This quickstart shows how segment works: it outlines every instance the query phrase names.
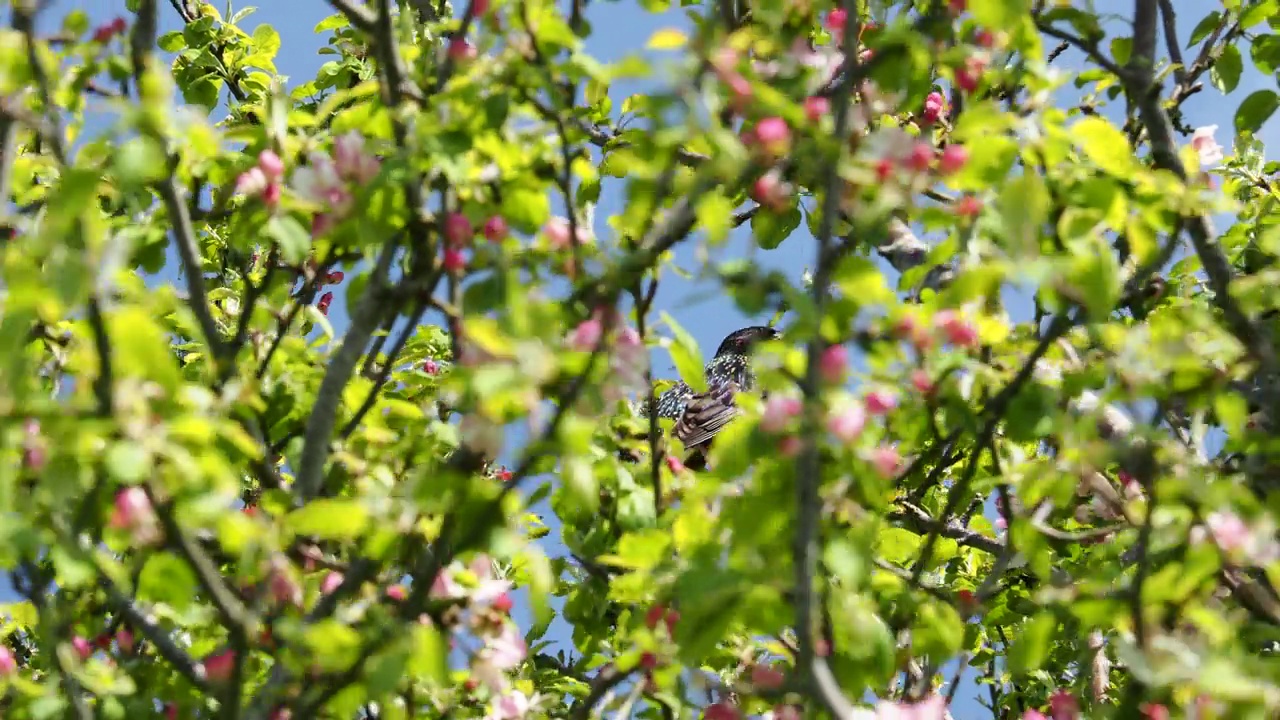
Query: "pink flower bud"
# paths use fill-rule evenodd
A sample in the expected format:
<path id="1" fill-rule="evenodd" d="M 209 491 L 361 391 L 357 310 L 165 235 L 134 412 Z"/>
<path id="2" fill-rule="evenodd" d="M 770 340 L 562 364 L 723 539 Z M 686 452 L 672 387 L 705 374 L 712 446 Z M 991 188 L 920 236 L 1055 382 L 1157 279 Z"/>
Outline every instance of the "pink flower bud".
<path id="1" fill-rule="evenodd" d="M 981 213 L 983 206 L 982 201 L 973 195 L 965 195 L 958 199 L 953 206 L 952 210 L 955 215 L 964 218 L 975 218 Z"/>
<path id="2" fill-rule="evenodd" d="M 929 124 L 935 123 L 943 117 L 945 112 L 945 100 L 942 94 L 936 91 L 930 93 L 925 100 L 923 112 L 921 118 L 924 123 Z"/>
<path id="3" fill-rule="evenodd" d="M 132 653 L 135 646 L 135 639 L 133 634 L 127 627 L 121 627 L 117 632 L 115 637 L 116 642 L 120 650 L 125 653 Z"/>
<path id="4" fill-rule="evenodd" d="M 942 152 L 939 163 L 939 171 L 944 175 L 949 175 L 959 171 L 964 167 L 968 159 L 968 151 L 962 146 L 953 144 L 947 146 Z"/>
<path id="5" fill-rule="evenodd" d="M 785 154 L 790 144 L 790 129 L 783 118 L 774 116 L 762 119 L 755 125 L 755 137 L 757 141 L 766 152 L 775 156 Z"/>
<path id="6" fill-rule="evenodd" d="M 343 582 L 345 578 L 342 573 L 335 571 L 329 571 L 322 580 L 320 588 L 322 594 L 327 595 L 335 591 Z"/>
<path id="7" fill-rule="evenodd" d="M 594 317 L 580 323 L 570 334 L 568 341 L 569 346 L 576 351 L 590 352 L 598 345 L 603 333 L 603 325 L 599 319 Z"/>
<path id="8" fill-rule="evenodd" d="M 93 649 L 90 643 L 84 638 L 77 635 L 72 638 L 71 643 L 72 647 L 82 662 L 87 661 L 92 654 Z"/>
<path id="9" fill-rule="evenodd" d="M 429 375 L 436 375 L 439 371 L 439 365 L 435 360 L 429 359 L 423 362 L 422 370 Z"/>
<path id="10" fill-rule="evenodd" d="M 842 8 L 836 8 L 828 13 L 824 22 L 824 27 L 833 34 L 838 35 L 842 35 L 847 19 L 847 12 Z"/>
<path id="11" fill-rule="evenodd" d="M 891 479 L 896 477 L 901 467 L 902 459 L 896 447 L 888 445 L 882 445 L 871 451 L 869 459 L 872 466 L 882 478 Z"/>
<path id="12" fill-rule="evenodd" d="M 509 235 L 509 228 L 507 222 L 500 216 L 496 215 L 489 218 L 483 225 L 483 234 L 490 242 L 499 243 Z"/>
<path id="13" fill-rule="evenodd" d="M 456 62 L 461 63 L 469 61 L 473 59 L 477 56 L 477 49 L 472 45 L 463 37 L 455 37 L 450 40 L 448 47 L 448 54 L 449 58 Z"/>
<path id="14" fill-rule="evenodd" d="M 979 335 L 976 327 L 954 310 L 944 309 L 935 314 L 934 321 L 934 326 L 943 333 L 948 342 L 955 346 L 963 348 L 970 348 L 976 346 L 979 341 Z"/>
<path id="15" fill-rule="evenodd" d="M 111 527 L 119 529 L 135 530 L 155 524 L 156 518 L 149 497 L 141 487 L 133 486 L 120 490 L 116 495 L 114 508 L 110 523 Z"/>
<path id="16" fill-rule="evenodd" d="M 228 681 L 233 673 L 236 657 L 234 650 L 227 649 L 213 653 L 203 659 L 203 665 L 206 679 L 215 683 L 220 683 Z"/>
<path id="17" fill-rule="evenodd" d="M 326 292 L 318 299 L 316 306 L 320 313 L 327 316 L 328 311 L 334 297 L 333 292 Z"/>
<path id="18" fill-rule="evenodd" d="M 803 407 L 801 400 L 797 398 L 774 395 L 766 401 L 759 428 L 768 433 L 778 433 L 786 427 L 790 419 L 799 415 Z"/>
<path id="19" fill-rule="evenodd" d="M 1079 704 L 1073 694 L 1060 688 L 1049 697 L 1050 715 L 1053 720 L 1077 720 L 1079 713 Z"/>
<path id="20" fill-rule="evenodd" d="M 887 390 L 873 390 L 866 394 L 865 401 L 867 409 L 871 414 L 879 416 L 887 414 L 897 407 L 898 403 L 898 399 L 895 394 Z"/>
<path id="21" fill-rule="evenodd" d="M 769 690 L 775 690 L 782 687 L 786 678 L 785 674 L 776 668 L 762 665 L 754 665 L 751 670 L 751 683 L 758 688 Z"/>
<path id="22" fill-rule="evenodd" d="M 741 720 L 742 715 L 739 709 L 734 705 L 724 702 L 719 702 L 706 707 L 703 714 L 703 720 Z"/>
<path id="23" fill-rule="evenodd" d="M 9 677 L 16 673 L 18 669 L 17 661 L 9 647 L 0 643 L 0 677 Z"/>
<path id="24" fill-rule="evenodd" d="M 674 474 L 678 474 L 684 471 L 686 468 L 683 462 L 677 457 L 673 455 L 666 455 L 664 459 L 667 467 Z"/>
<path id="25" fill-rule="evenodd" d="M 915 369 L 911 374 L 911 382 L 914 388 L 923 395 L 928 395 L 932 394 L 935 388 L 933 381 L 927 371 L 920 369 Z"/>
<path id="26" fill-rule="evenodd" d="M 826 115 L 830 112 L 831 107 L 830 102 L 827 98 L 819 96 L 813 96 L 806 98 L 804 104 L 804 108 L 807 119 L 812 123 L 816 124 Z"/>
<path id="27" fill-rule="evenodd" d="M 753 183 L 750 194 L 752 199 L 762 206 L 775 211 L 785 210 L 791 195 L 791 187 L 782 181 L 780 173 L 775 169 L 764 174 Z"/>
<path id="28" fill-rule="evenodd" d="M 402 585 L 396 584 L 387 587 L 385 593 L 387 598 L 393 601 L 402 602 L 407 599 L 407 589 Z"/>
<path id="29" fill-rule="evenodd" d="M 282 159 L 272 149 L 265 149 L 259 153 L 258 162 L 258 166 L 262 171 L 268 180 L 275 181 L 281 178 L 284 172 L 284 165 Z"/>
<path id="30" fill-rule="evenodd" d="M 262 197 L 265 204 L 269 207 L 274 207 L 278 205 L 282 196 L 282 186 L 277 182 L 270 182 L 262 192 Z"/>
<path id="31" fill-rule="evenodd" d="M 236 183 L 236 189 L 237 193 L 250 197 L 259 195 L 264 192 L 268 185 L 268 180 L 262 168 L 255 166 L 238 175 Z"/>
<path id="32" fill-rule="evenodd" d="M 833 436 L 845 443 L 851 443 L 857 440 L 863 432 L 866 422 L 866 411 L 861 404 L 853 402 L 832 412 L 827 419 L 827 428 Z"/>
<path id="33" fill-rule="evenodd" d="M 977 88 L 982 76 L 985 71 L 986 63 L 984 59 L 976 56 L 971 56 L 965 60 L 963 67 L 956 70 L 955 75 L 955 82 L 958 87 L 967 93 L 973 93 Z"/>
<path id="34" fill-rule="evenodd" d="M 830 346 L 824 350 L 819 360 L 819 371 L 823 380 L 829 383 L 839 383 L 844 379 L 848 369 L 849 353 L 845 345 L 839 344 Z"/>
<path id="35" fill-rule="evenodd" d="M 912 148 L 910 152 L 904 160 L 904 165 L 911 170 L 917 173 L 927 172 L 931 166 L 934 156 L 934 152 L 933 148 L 930 144 L 922 142 L 917 142 Z"/>
<path id="36" fill-rule="evenodd" d="M 466 257 L 462 251 L 454 248 L 449 248 L 444 251 L 443 260 L 443 266 L 445 270 L 451 273 L 459 272 L 465 269 L 467 265 Z"/>
<path id="37" fill-rule="evenodd" d="M 454 247 L 463 247 L 469 244 L 474 234 L 474 229 L 468 218 L 461 213 L 453 212 L 446 215 L 444 222 L 444 234 L 447 242 Z"/>
<path id="38" fill-rule="evenodd" d="M 490 0 L 472 0 L 471 5 L 471 12 L 474 17 L 483 17 L 489 12 L 490 6 Z"/>

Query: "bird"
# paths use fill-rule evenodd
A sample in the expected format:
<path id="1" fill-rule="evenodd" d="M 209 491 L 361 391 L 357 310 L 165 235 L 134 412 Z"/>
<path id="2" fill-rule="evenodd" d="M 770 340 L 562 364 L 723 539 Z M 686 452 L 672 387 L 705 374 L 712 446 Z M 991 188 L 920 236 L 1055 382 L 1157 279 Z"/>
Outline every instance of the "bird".
<path id="1" fill-rule="evenodd" d="M 757 343 L 780 337 L 780 332 L 771 326 L 751 326 L 737 330 L 725 337 L 704 369 L 707 387 L 704 392 L 695 392 L 685 381 L 680 381 L 659 396 L 653 406 L 659 418 L 672 418 L 676 420 L 672 433 L 687 449 L 696 451 L 689 458 L 693 461 L 704 461 L 710 441 L 739 413 L 733 398 L 737 392 L 752 390 L 755 384 L 755 376 L 749 361 L 750 353 Z M 646 406 L 643 415 L 650 410 Z"/>

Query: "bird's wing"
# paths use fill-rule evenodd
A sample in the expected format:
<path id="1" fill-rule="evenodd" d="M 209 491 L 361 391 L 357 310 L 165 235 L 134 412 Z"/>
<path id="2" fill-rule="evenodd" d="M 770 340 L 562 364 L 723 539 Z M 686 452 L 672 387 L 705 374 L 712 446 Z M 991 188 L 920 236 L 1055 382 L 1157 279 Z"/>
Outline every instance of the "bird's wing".
<path id="1" fill-rule="evenodd" d="M 740 389 L 737 383 L 729 381 L 716 384 L 704 393 L 694 394 L 688 401 L 683 412 L 678 419 L 673 429 L 673 435 L 681 441 L 686 448 L 692 448 L 707 442 L 716 435 L 732 420 L 740 413 L 734 401 L 734 393 Z"/>

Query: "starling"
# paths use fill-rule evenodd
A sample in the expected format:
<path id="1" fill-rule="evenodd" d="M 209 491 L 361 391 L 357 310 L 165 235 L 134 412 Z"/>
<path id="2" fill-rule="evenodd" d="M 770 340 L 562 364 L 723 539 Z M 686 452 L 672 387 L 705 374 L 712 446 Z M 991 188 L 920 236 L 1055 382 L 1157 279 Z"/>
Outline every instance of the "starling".
<path id="1" fill-rule="evenodd" d="M 677 419 L 672 433 L 689 449 L 700 448 L 694 455 L 701 455 L 709 442 L 737 413 L 733 395 L 739 391 L 749 391 L 754 387 L 755 379 L 749 364 L 749 352 L 757 342 L 776 338 L 781 335 L 776 329 L 766 326 L 752 326 L 735 331 L 726 337 L 704 369 L 707 385 L 706 392 L 697 393 L 682 380 L 657 398 L 657 416 Z"/>

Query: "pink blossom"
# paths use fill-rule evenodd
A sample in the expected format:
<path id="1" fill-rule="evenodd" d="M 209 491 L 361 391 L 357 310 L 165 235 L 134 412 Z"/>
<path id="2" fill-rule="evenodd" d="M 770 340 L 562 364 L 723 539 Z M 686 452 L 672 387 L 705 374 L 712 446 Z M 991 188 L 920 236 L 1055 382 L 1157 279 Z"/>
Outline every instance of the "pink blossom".
<path id="1" fill-rule="evenodd" d="M 560 250 L 570 247 L 570 226 L 568 220 L 563 217 L 557 216 L 550 219 L 543 228 L 543 232 L 553 249 Z M 579 226 L 577 230 L 576 237 L 578 245 L 585 245 L 590 243 L 590 236 L 585 227 Z"/>
<path id="2" fill-rule="evenodd" d="M 777 433 L 784 429 L 791 418 L 799 415 L 802 409 L 802 403 L 799 398 L 775 395 L 766 400 L 760 424 L 762 430 L 769 433 Z"/>
<path id="3" fill-rule="evenodd" d="M 669 470 L 674 474 L 678 474 L 686 470 L 684 463 L 677 457 L 673 455 L 666 455 L 664 459 Z"/>
<path id="4" fill-rule="evenodd" d="M 600 343 L 603 333 L 603 324 L 600 319 L 593 317 L 581 322 L 569 335 L 566 341 L 571 348 L 578 351 L 589 352 L 595 349 Z"/>
<path id="5" fill-rule="evenodd" d="M 293 189 L 304 200 L 323 207 L 332 214 L 330 222 L 334 222 L 346 216 L 352 207 L 353 197 L 334 161 L 326 155 L 314 152 L 310 157 L 309 165 L 295 169 L 293 176 Z"/>
<path id="6" fill-rule="evenodd" d="M 1048 720 L 1044 714 L 1034 709 L 1027 709 L 1022 717 L 1022 720 Z"/>
<path id="7" fill-rule="evenodd" d="M 337 590 L 345 580 L 345 576 L 341 573 L 336 571 L 329 571 L 321 581 L 320 590 L 322 594 L 327 595 Z"/>
<path id="8" fill-rule="evenodd" d="M 791 196 L 792 191 L 790 185 L 784 182 L 779 169 L 775 168 L 763 174 L 753 183 L 750 194 L 751 198 L 764 207 L 777 211 L 785 209 Z"/>
<path id="9" fill-rule="evenodd" d="M 820 96 L 809 96 L 804 103 L 804 108 L 807 119 L 812 123 L 818 123 L 822 117 L 826 115 L 830 112 L 831 106 L 830 102 L 827 98 Z"/>
<path id="10" fill-rule="evenodd" d="M 474 59 L 478 53 L 476 48 L 463 37 L 458 36 L 451 39 L 448 46 L 447 51 L 449 57 L 456 62 L 465 62 Z"/>
<path id="11" fill-rule="evenodd" d="M 16 659 L 8 646 L 0 644 L 0 677 L 5 677 L 10 676 L 17 672 L 18 668 Z"/>
<path id="12" fill-rule="evenodd" d="M 787 435 L 779 439 L 778 444 L 778 453 L 781 457 L 788 458 L 798 457 L 803 445 L 799 437 L 792 435 Z"/>
<path id="13" fill-rule="evenodd" d="M 121 490 L 116 495 L 114 509 L 109 523 L 111 527 L 131 531 L 135 541 L 144 544 L 156 539 L 159 535 L 158 522 L 149 498 L 141 487 L 133 486 Z"/>
<path id="14" fill-rule="evenodd" d="M 493 603 L 514 587 L 509 580 L 494 578 L 491 559 L 486 555 L 479 555 L 471 562 L 469 570 L 478 578 L 478 586 L 469 592 L 471 602 L 482 605 L 487 605 Z"/>
<path id="15" fill-rule="evenodd" d="M 537 695 L 531 698 L 518 689 L 512 689 L 496 697 L 492 700 L 488 714 L 484 715 L 484 720 L 521 720 L 526 716 L 532 705 L 536 701 Z"/>
<path id="16" fill-rule="evenodd" d="M 826 29 L 830 32 L 837 35 L 842 35 L 847 21 L 847 12 L 842 8 L 836 8 L 828 13 L 823 24 Z"/>
<path id="17" fill-rule="evenodd" d="M 408 593 L 404 585 L 398 584 L 394 584 L 387 587 L 385 591 L 385 594 L 388 599 L 397 602 L 402 602 L 407 599 Z"/>
<path id="18" fill-rule="evenodd" d="M 944 309 L 934 315 L 934 327 L 941 331 L 948 341 L 955 346 L 968 348 L 977 345 L 979 338 L 977 329 L 971 322 L 964 318 L 956 311 L 949 309 Z"/>
<path id="19" fill-rule="evenodd" d="M 72 638 L 71 643 L 72 647 L 82 662 L 88 660 L 92 654 L 92 647 L 86 639 L 77 635 Z"/>
<path id="20" fill-rule="evenodd" d="M 886 479 L 896 477 L 901 468 L 902 458 L 896 447 L 889 445 L 882 445 L 870 451 L 869 460 L 879 475 Z"/>
<path id="21" fill-rule="evenodd" d="M 281 604 L 300 605 L 302 601 L 302 588 L 292 576 L 287 561 L 277 557 L 273 562 L 268 578 L 268 586 L 271 596 L 276 602 Z"/>
<path id="22" fill-rule="evenodd" d="M 829 347 L 824 350 L 819 360 L 819 370 L 824 380 L 830 383 L 837 383 L 843 380 L 848 369 L 849 355 L 847 347 L 841 343 Z"/>
<path id="23" fill-rule="evenodd" d="M 865 399 L 866 407 L 869 413 L 879 416 L 887 414 L 896 408 L 898 404 L 898 398 L 892 391 L 880 389 L 870 391 L 866 394 Z"/>
<path id="24" fill-rule="evenodd" d="M 939 695 L 932 695 L 917 703 L 896 703 L 888 701 L 881 701 L 876 707 L 876 720 L 943 720 L 946 714 L 946 698 Z"/>
<path id="25" fill-rule="evenodd" d="M 1054 720 L 1075 720 L 1079 715 L 1079 705 L 1074 695 L 1066 690 L 1058 689 L 1049 697 L 1050 717 Z"/>
<path id="26" fill-rule="evenodd" d="M 471 12 L 474 17 L 482 17 L 488 13 L 490 5 L 490 0 L 472 0 L 471 5 Z"/>
<path id="27" fill-rule="evenodd" d="M 429 592 L 429 596 L 436 599 L 447 599 L 464 597 L 467 591 L 454 579 L 452 570 L 446 568 L 438 573 L 433 583 Z"/>
<path id="28" fill-rule="evenodd" d="M 509 228 L 507 222 L 500 216 L 496 215 L 491 217 L 483 224 L 483 234 L 489 241 L 495 243 L 500 242 L 509 235 Z"/>
<path id="29" fill-rule="evenodd" d="M 1205 523 L 1216 545 L 1225 552 L 1230 553 L 1244 550 L 1249 543 L 1251 534 L 1248 525 L 1235 513 L 1218 511 L 1210 514 L 1206 518 Z"/>
<path id="30" fill-rule="evenodd" d="M 850 402 L 838 410 L 834 411 L 828 416 L 827 427 L 833 436 L 846 443 L 851 443 L 858 439 L 864 430 L 866 422 L 866 412 L 862 404 L 855 402 Z"/>
<path id="31" fill-rule="evenodd" d="M 365 138 L 358 131 L 352 130 L 334 140 L 334 165 L 337 175 L 346 180 L 359 185 L 367 185 L 380 173 L 380 160 L 375 156 L 365 151 Z"/>
<path id="32" fill-rule="evenodd" d="M 469 219 L 463 213 L 453 212 L 446 215 L 444 222 L 444 234 L 447 242 L 454 246 L 461 247 L 470 243 L 475 231 Z"/>
<path id="33" fill-rule="evenodd" d="M 422 366 L 423 371 L 429 375 L 437 375 L 440 369 L 439 363 L 432 359 L 427 359 Z"/>
<path id="34" fill-rule="evenodd" d="M 964 167 L 968 160 L 968 152 L 962 145 L 950 144 L 942 152 L 939 161 L 939 172 L 944 175 L 949 175 L 959 171 Z"/>
<path id="35" fill-rule="evenodd" d="M 276 182 L 271 182 L 263 191 L 262 195 L 264 203 L 270 207 L 274 207 L 278 205 L 282 196 L 282 186 Z"/>
<path id="36" fill-rule="evenodd" d="M 1202 169 L 1210 168 L 1220 163 L 1224 156 L 1223 148 L 1218 144 L 1214 136 L 1218 128 L 1217 124 L 1196 128 L 1193 133 L 1191 144 L 1192 148 L 1197 152 Z"/>
<path id="37" fill-rule="evenodd" d="M 456 248 L 446 248 L 443 253 L 442 265 L 445 270 L 451 273 L 456 273 L 465 269 L 467 265 L 467 259 L 465 253 Z"/>
<path id="38" fill-rule="evenodd" d="M 262 194 L 268 186 L 269 182 L 263 170 L 259 166 L 255 166 L 243 172 L 237 177 L 236 184 L 236 192 L 247 197 L 253 197 Z"/>
<path id="39" fill-rule="evenodd" d="M 913 387 L 922 394 L 927 395 L 932 394 L 935 388 L 934 383 L 928 372 L 925 370 L 917 368 L 911 372 L 910 380 Z"/>
<path id="40" fill-rule="evenodd" d="M 785 153 L 790 143 L 791 136 L 790 129 L 785 121 L 780 117 L 773 116 L 760 120 L 755 127 L 755 138 L 767 152 L 776 156 Z"/>
<path id="41" fill-rule="evenodd" d="M 135 637 L 128 628 L 122 627 L 116 632 L 116 642 L 120 650 L 126 653 L 132 653 L 135 643 Z"/>
<path id="42" fill-rule="evenodd" d="M 751 682 L 754 686 L 768 690 L 778 689 L 784 684 L 786 677 L 784 673 L 775 667 L 762 665 L 757 664 L 751 667 Z"/>
<path id="43" fill-rule="evenodd" d="M 228 649 L 210 654 L 204 659 L 202 664 L 204 669 L 205 677 L 212 682 L 224 682 L 231 678 L 236 656 L 234 651 Z"/>
<path id="44" fill-rule="evenodd" d="M 116 17 L 112 21 L 103 24 L 95 28 L 92 34 L 92 38 L 95 42 L 102 43 L 108 42 L 114 37 L 124 32 L 127 28 L 127 24 L 123 17 Z"/>
<path id="45" fill-rule="evenodd" d="M 945 100 L 941 93 L 935 91 L 930 93 L 926 98 L 921 119 L 925 124 L 932 124 L 944 117 L 946 105 Z"/>
<path id="46" fill-rule="evenodd" d="M 277 153 L 270 149 L 263 149 L 258 156 L 258 167 L 269 181 L 275 182 L 283 176 L 284 170 L 284 165 L 282 160 Z"/>

